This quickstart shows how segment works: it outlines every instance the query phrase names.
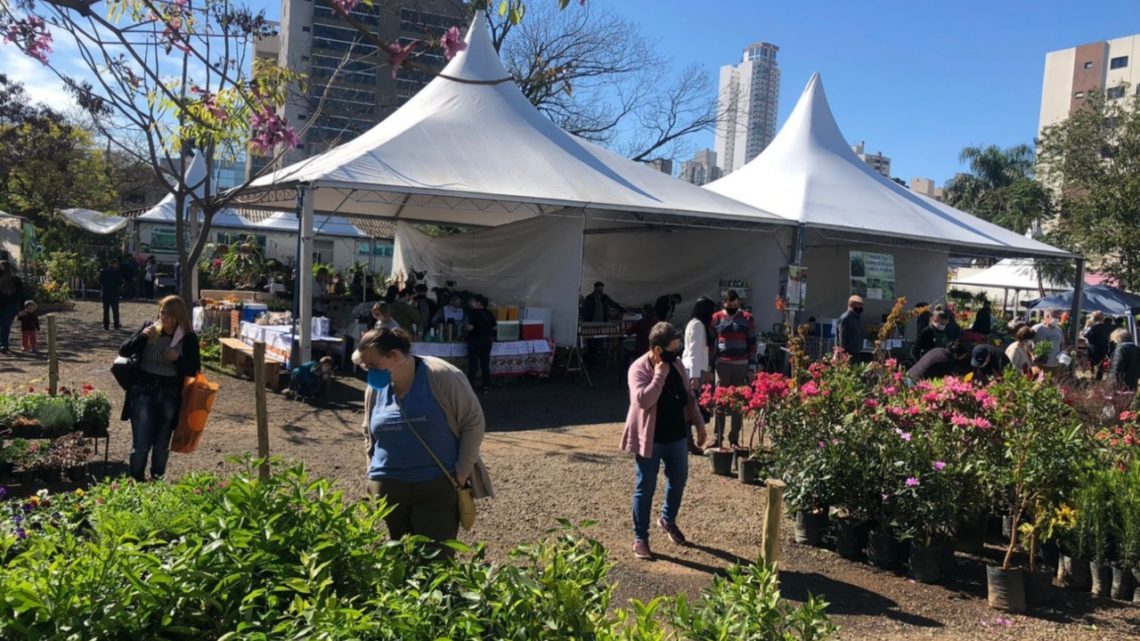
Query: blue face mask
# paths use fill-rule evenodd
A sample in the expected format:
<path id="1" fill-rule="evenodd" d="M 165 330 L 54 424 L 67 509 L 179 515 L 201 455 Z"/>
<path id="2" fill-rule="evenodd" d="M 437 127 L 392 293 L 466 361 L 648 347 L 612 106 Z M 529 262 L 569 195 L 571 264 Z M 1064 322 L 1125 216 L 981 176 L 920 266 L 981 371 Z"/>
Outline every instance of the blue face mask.
<path id="1" fill-rule="evenodd" d="M 390 385 L 391 381 L 391 372 L 386 369 L 372 368 L 368 370 L 367 380 L 367 384 L 374 389 L 381 390 Z"/>

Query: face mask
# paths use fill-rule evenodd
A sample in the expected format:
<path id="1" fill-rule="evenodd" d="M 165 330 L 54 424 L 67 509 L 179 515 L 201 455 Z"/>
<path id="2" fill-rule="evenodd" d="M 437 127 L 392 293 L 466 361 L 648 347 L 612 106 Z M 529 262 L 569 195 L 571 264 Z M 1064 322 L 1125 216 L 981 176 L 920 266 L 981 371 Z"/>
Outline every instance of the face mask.
<path id="1" fill-rule="evenodd" d="M 863 307 L 857 307 L 850 310 L 856 315 L 861 315 L 863 311 Z"/>
<path id="2" fill-rule="evenodd" d="M 368 370 L 367 380 L 367 384 L 374 389 L 381 390 L 389 386 L 391 382 L 391 372 L 386 369 L 372 368 Z"/>
<path id="3" fill-rule="evenodd" d="M 934 326 L 937 331 L 943 331 L 945 330 L 947 326 L 943 324 L 937 324 Z"/>
<path id="4" fill-rule="evenodd" d="M 677 359 L 679 355 L 675 352 L 665 350 L 660 353 L 660 356 L 663 362 L 670 364 L 674 363 Z"/>
<path id="5" fill-rule="evenodd" d="M 725 311 L 729 316 L 735 315 L 741 309 L 738 307 L 727 307 L 726 306 Z"/>

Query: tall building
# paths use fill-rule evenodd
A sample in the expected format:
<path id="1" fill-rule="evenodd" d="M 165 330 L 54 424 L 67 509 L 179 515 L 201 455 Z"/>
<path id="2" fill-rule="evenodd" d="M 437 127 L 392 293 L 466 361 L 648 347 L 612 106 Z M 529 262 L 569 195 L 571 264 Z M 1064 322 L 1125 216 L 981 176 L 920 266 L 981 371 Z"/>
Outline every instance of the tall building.
<path id="1" fill-rule="evenodd" d="M 777 61 L 778 46 L 763 42 L 751 45 L 744 50 L 742 64 L 723 66 L 720 71 L 718 94 L 718 120 L 716 134 L 715 151 L 725 175 L 741 167 L 761 153 L 776 135 L 780 79 L 780 72 Z"/>
<path id="2" fill-rule="evenodd" d="M 255 47 L 255 56 L 277 56 L 278 65 L 306 75 L 308 80 L 304 95 L 293 96 L 283 108 L 283 117 L 302 134 L 302 145 L 286 155 L 285 164 L 317 154 L 360 135 L 392 113 L 431 80 L 434 72 L 439 71 L 447 62 L 439 49 L 420 48 L 411 60 L 419 69 L 401 69 L 393 76 L 386 54 L 372 41 L 364 37 L 335 10 L 330 0 L 283 0 L 279 36 L 260 40 Z M 370 30 L 380 42 L 406 44 L 412 41 L 438 37 L 453 25 L 463 29 L 467 21 L 466 3 L 460 0 L 400 0 L 367 5 L 360 3 L 349 13 L 352 19 Z M 266 159 L 250 159 L 250 168 L 255 171 Z"/>
<path id="3" fill-rule="evenodd" d="M 680 170 L 680 179 L 699 186 L 715 181 L 721 177 L 721 171 L 717 164 L 717 155 L 715 151 L 710 149 L 704 149 L 695 153 L 691 160 L 682 162 Z"/>
<path id="4" fill-rule="evenodd" d="M 921 194 L 942 203 L 944 195 L 944 189 L 936 187 L 933 180 L 926 178 L 912 178 L 909 184 L 909 189 L 913 192 Z"/>
<path id="5" fill-rule="evenodd" d="M 1079 108 L 1090 90 L 1099 89 L 1104 91 L 1109 100 L 1120 100 L 1131 94 L 1140 95 L 1140 34 L 1110 40 L 1099 41 L 1067 49 L 1051 52 L 1046 54 L 1039 123 L 1039 132 L 1051 125 L 1065 120 L 1075 110 Z"/>
<path id="6" fill-rule="evenodd" d="M 644 163 L 660 172 L 670 175 L 673 175 L 673 161 L 670 159 L 665 159 L 656 159 L 647 161 Z"/>
<path id="7" fill-rule="evenodd" d="M 853 152 L 862 160 L 878 172 L 885 177 L 890 178 L 891 168 L 891 159 L 885 156 L 880 152 L 869 154 L 865 152 L 865 142 L 861 140 L 858 144 L 851 147 Z"/>

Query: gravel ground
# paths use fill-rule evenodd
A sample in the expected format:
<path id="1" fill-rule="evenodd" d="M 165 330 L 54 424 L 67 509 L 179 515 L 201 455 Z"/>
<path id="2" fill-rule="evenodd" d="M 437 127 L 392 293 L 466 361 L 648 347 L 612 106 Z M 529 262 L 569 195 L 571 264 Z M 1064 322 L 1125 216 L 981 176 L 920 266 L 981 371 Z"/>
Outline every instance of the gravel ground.
<path id="1" fill-rule="evenodd" d="M 621 381 L 614 376 L 591 391 L 580 383 L 521 381 L 493 389 L 483 400 L 490 430 L 482 451 L 496 483 L 497 498 L 480 503 L 479 523 L 465 539 L 484 541 L 495 558 L 516 544 L 533 540 L 562 518 L 598 522 L 588 533 L 606 545 L 615 564 L 611 577 L 617 588 L 617 602 L 683 593 L 694 595 L 730 563 L 744 563 L 757 558 L 763 503 L 760 489 L 712 475 L 705 459 L 694 457 L 680 521 L 692 545 L 678 548 L 656 531 L 651 540 L 658 561 L 637 561 L 631 556 L 630 505 L 634 472 L 632 462 L 616 448 L 627 403 Z M 798 602 L 810 594 L 825 595 L 842 639 L 1120 639 L 1140 637 L 1140 607 L 1063 591 L 1064 604 L 1029 616 L 1002 617 L 986 605 L 983 560 L 959 555 L 955 578 L 942 585 L 921 585 L 901 576 L 837 558 L 833 552 L 793 544 L 790 522 L 786 523 L 781 574 L 784 595 Z M 362 383 L 348 376 L 338 380 L 321 408 L 270 395 L 268 404 L 272 454 L 304 462 L 313 473 L 336 478 L 352 497 L 363 493 L 364 455 L 360 430 Z M 208 375 L 222 384 L 201 449 L 192 455 L 172 454 L 170 475 L 205 469 L 224 471 L 234 466 L 225 459 L 256 449 L 252 382 L 209 371 Z M 122 399 L 107 369 L 127 331 L 103 332 L 99 304 L 81 301 L 73 312 L 59 314 L 61 384 L 92 384 L 111 393 L 116 417 Z M 47 356 L 16 353 L 0 359 L 0 385 L 16 387 L 46 385 Z M 154 303 L 123 303 L 125 328 L 136 328 L 156 312 Z M 124 460 L 129 450 L 129 424 L 112 421 L 111 459 Z"/>

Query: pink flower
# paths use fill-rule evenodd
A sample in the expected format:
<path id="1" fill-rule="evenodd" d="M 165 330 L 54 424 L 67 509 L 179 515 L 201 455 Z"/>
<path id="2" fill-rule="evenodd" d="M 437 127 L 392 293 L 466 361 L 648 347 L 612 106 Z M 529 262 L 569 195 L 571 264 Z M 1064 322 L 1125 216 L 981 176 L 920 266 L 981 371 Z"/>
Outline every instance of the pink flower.
<path id="1" fill-rule="evenodd" d="M 884 363 L 887 369 L 895 369 L 898 365 L 897 359 L 893 358 L 888 358 Z"/>
<path id="2" fill-rule="evenodd" d="M 279 144 L 291 149 L 299 145 L 300 141 L 295 129 L 287 125 L 284 119 L 274 109 L 271 105 L 263 105 L 261 109 L 252 114 L 250 122 L 253 135 L 250 141 L 250 147 L 262 154 L 269 155 Z"/>
<path id="3" fill-rule="evenodd" d="M 931 391 L 926 393 L 922 396 L 922 400 L 927 403 L 934 403 L 938 401 L 938 395 L 935 391 Z"/>
<path id="4" fill-rule="evenodd" d="M 800 387 L 800 392 L 803 396 L 812 397 L 819 395 L 820 391 L 819 387 L 815 381 L 808 381 Z"/>
<path id="5" fill-rule="evenodd" d="M 33 15 L 21 20 L 16 20 L 9 24 L 4 34 L 4 41 L 8 43 L 14 43 L 23 50 L 29 56 L 37 60 L 43 64 L 47 64 L 47 54 L 52 52 L 52 36 L 47 30 L 45 21 L 41 18 Z"/>
<path id="6" fill-rule="evenodd" d="M 909 432 L 902 432 L 900 431 L 899 435 L 902 440 L 906 442 L 910 442 L 912 439 L 912 434 Z"/>
<path id="7" fill-rule="evenodd" d="M 942 471 L 946 466 L 946 463 L 943 461 L 935 461 L 933 465 L 934 469 L 938 471 Z"/>
<path id="8" fill-rule="evenodd" d="M 399 70 L 403 67 L 405 63 L 417 45 L 419 41 L 412 41 L 402 46 L 396 41 L 385 46 L 385 50 L 389 57 L 389 62 L 392 69 L 392 78 L 395 79 Z"/>
<path id="9" fill-rule="evenodd" d="M 951 424 L 957 427 L 965 427 L 971 425 L 971 420 L 959 413 L 954 413 L 951 418 Z"/>
<path id="10" fill-rule="evenodd" d="M 864 402 L 865 407 L 873 409 L 879 407 L 879 402 L 874 399 L 866 399 Z"/>
<path id="11" fill-rule="evenodd" d="M 467 49 L 467 44 L 464 40 L 459 30 L 456 26 L 452 26 L 447 30 L 442 39 L 441 44 L 444 49 L 445 57 L 449 60 L 453 59 L 459 53 Z"/>
<path id="12" fill-rule="evenodd" d="M 821 440 L 822 441 L 818 441 L 818 446 L 821 450 L 822 449 L 826 448 L 826 444 L 825 442 Z"/>
<path id="13" fill-rule="evenodd" d="M 358 0 L 331 0 L 334 9 L 343 15 L 349 14 L 355 7 L 358 3 Z"/>
<path id="14" fill-rule="evenodd" d="M 883 389 L 883 393 L 889 397 L 894 396 L 898 393 L 898 389 L 894 386 L 888 386 Z"/>
<path id="15" fill-rule="evenodd" d="M 921 485 L 918 479 L 914 477 L 908 477 L 905 482 L 907 487 L 915 487 Z"/>
<path id="16" fill-rule="evenodd" d="M 972 420 L 973 426 L 979 429 L 992 429 L 993 427 L 992 423 L 983 417 L 978 417 Z"/>

